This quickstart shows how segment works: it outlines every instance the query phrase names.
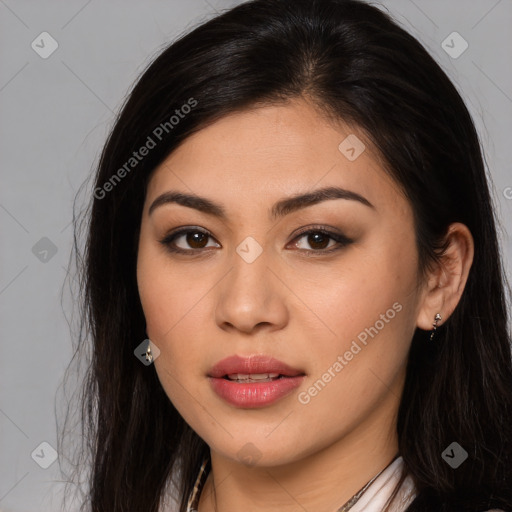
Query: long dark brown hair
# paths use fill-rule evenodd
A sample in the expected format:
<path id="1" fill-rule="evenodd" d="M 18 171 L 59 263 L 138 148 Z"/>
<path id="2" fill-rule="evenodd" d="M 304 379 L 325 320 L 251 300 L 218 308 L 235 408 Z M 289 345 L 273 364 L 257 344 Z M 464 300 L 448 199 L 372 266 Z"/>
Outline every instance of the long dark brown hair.
<path id="1" fill-rule="evenodd" d="M 75 217 L 75 254 L 80 314 L 75 355 L 66 375 L 69 380 L 73 363 L 85 364 L 86 372 L 75 396 L 79 414 L 68 412 L 59 442 L 59 453 L 65 449 L 66 428 L 74 417 L 80 429 L 81 444 L 71 458 L 73 471 L 65 476 L 83 489 L 82 510 L 94 512 L 156 512 L 171 484 L 177 500 L 176 510 L 183 512 L 202 460 L 210 455 L 208 446 L 185 422 L 165 394 L 153 366 L 144 366 L 134 355 L 134 349 L 146 338 L 144 317 L 137 289 L 136 267 L 139 232 L 147 184 L 153 170 L 188 136 L 228 114 L 259 104 L 276 103 L 303 96 L 324 113 L 363 129 L 381 156 L 387 171 L 404 191 L 413 209 L 421 276 L 443 253 L 443 238 L 450 223 L 461 222 L 470 228 L 475 244 L 474 261 L 461 300 L 450 318 L 438 329 L 436 343 L 427 343 L 428 333 L 417 328 L 411 343 L 405 386 L 399 410 L 397 433 L 405 468 L 415 481 L 418 495 L 407 511 L 480 511 L 495 507 L 512 511 L 512 367 L 506 291 L 510 292 L 500 258 L 495 217 L 479 139 L 469 112 L 453 84 L 421 44 L 381 10 L 358 0 L 253 0 L 240 5 L 204 23 L 172 43 L 144 70 L 122 107 L 101 154 L 88 207 Z M 455 470 L 440 455 L 454 441 L 466 450 L 469 458 Z M 128 165 L 134 153 L 146 144 L 150 136 L 155 143 L 146 156 Z M 77 481 L 87 469 L 87 478 Z"/>

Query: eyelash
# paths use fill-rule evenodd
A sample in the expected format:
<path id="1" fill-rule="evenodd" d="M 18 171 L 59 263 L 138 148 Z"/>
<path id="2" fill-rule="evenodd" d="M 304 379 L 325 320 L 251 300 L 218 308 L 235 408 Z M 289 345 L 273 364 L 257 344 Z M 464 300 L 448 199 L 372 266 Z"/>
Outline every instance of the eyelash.
<path id="1" fill-rule="evenodd" d="M 296 235 L 292 242 L 300 239 L 307 235 L 320 233 L 327 236 L 339 244 L 328 249 L 296 249 L 302 251 L 308 256 L 312 256 L 330 254 L 343 248 L 352 243 L 354 241 L 343 235 L 330 231 L 323 226 L 315 226 L 307 228 Z M 211 238 L 214 238 L 211 233 L 206 230 L 199 228 L 188 228 L 172 232 L 167 235 L 159 242 L 165 246 L 167 250 L 173 253 L 192 255 L 196 255 L 208 248 L 198 249 L 183 249 L 175 247 L 171 245 L 178 237 L 186 234 L 199 232 Z"/>

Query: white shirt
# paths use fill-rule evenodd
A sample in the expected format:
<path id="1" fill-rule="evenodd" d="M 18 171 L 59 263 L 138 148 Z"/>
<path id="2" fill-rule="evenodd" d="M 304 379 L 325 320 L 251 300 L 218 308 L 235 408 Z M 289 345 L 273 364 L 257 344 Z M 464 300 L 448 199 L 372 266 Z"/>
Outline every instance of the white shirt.
<path id="1" fill-rule="evenodd" d="M 386 504 L 400 478 L 403 465 L 403 458 L 400 456 L 391 463 L 375 480 L 367 489 L 351 509 L 350 512 L 381 512 Z M 394 498 L 393 503 L 389 510 L 393 512 L 402 512 L 411 504 L 416 495 L 415 487 L 411 477 L 407 476 L 401 486 L 397 496 Z"/>

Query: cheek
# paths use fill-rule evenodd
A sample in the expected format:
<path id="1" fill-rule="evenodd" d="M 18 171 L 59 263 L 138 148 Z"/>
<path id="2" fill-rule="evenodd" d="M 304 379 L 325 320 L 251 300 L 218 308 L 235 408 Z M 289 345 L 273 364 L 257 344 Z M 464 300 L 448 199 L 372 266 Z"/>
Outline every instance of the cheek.
<path id="1" fill-rule="evenodd" d="M 140 249 L 137 272 L 140 298 L 146 321 L 146 330 L 150 339 L 160 350 L 160 354 L 154 361 L 155 371 L 169 399 L 187 421 L 196 422 L 195 414 L 200 414 L 202 410 L 196 410 L 197 403 L 190 397 L 200 396 L 206 378 L 200 363 L 205 352 L 205 346 L 200 344 L 207 337 L 199 331 L 205 327 L 205 319 L 208 314 L 206 310 L 208 302 L 205 298 L 212 284 L 205 279 L 199 279 L 190 274 L 190 270 L 184 270 L 183 266 L 172 265 L 164 253 L 160 254 L 158 250 L 145 246 Z"/>
<path id="2" fill-rule="evenodd" d="M 405 363 L 410 342 L 414 333 L 415 325 L 414 316 L 416 295 L 410 291 L 416 288 L 416 255 L 414 247 L 404 241 L 402 245 L 388 242 L 384 236 L 381 240 L 372 241 L 372 251 L 367 248 L 352 253 L 337 270 L 310 280 L 300 293 L 307 297 L 307 306 L 318 318 L 317 323 L 322 328 L 317 332 L 318 340 L 313 349 L 316 355 L 312 360 L 313 376 L 323 382 L 333 382 L 324 387 L 331 389 L 317 402 L 329 402 L 343 395 L 347 407 L 357 407 L 360 399 L 373 397 L 383 383 L 391 383 Z"/>
<path id="3" fill-rule="evenodd" d="M 198 314 L 197 310 L 202 298 L 208 290 L 208 282 L 204 279 L 198 279 L 192 271 L 192 266 L 176 265 L 164 251 L 147 240 L 141 235 L 137 265 L 137 280 L 139 294 L 146 321 L 148 335 L 153 336 L 152 340 L 158 345 L 157 339 L 162 343 L 168 337 L 172 336 L 176 329 Z"/>
<path id="4" fill-rule="evenodd" d="M 382 244 L 369 250 L 362 248 L 347 255 L 337 267 L 331 266 L 326 272 L 304 273 L 300 280 L 295 279 L 297 295 L 304 298 L 309 311 L 307 316 L 312 318 L 324 332 L 323 339 L 345 340 L 355 337 L 363 330 L 372 326 L 379 320 L 379 327 L 384 320 L 386 327 L 392 324 L 385 321 L 400 316 L 396 310 L 404 310 L 414 297 L 411 293 L 415 286 L 416 272 L 416 258 L 413 250 L 392 244 Z M 386 316 L 382 321 L 381 315 Z"/>
<path id="5" fill-rule="evenodd" d="M 172 403 L 189 422 L 195 420 L 188 415 L 193 414 L 194 407 L 191 401 L 191 396 L 197 396 L 201 391 L 199 375 L 200 369 L 198 363 L 202 353 L 197 334 L 199 328 L 204 322 L 199 321 L 199 316 L 204 315 L 203 305 L 200 299 L 202 295 L 197 286 L 186 285 L 186 278 L 181 274 L 169 271 L 168 265 L 162 265 L 158 258 L 145 258 L 142 254 L 138 271 L 140 297 L 146 321 L 146 330 L 150 339 L 160 350 L 160 355 L 154 361 L 155 370 L 166 393 Z"/>

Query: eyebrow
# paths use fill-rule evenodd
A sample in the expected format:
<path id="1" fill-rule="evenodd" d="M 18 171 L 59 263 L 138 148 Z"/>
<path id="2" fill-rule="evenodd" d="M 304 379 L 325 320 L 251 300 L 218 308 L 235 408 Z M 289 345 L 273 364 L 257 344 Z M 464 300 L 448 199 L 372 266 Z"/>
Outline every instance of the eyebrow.
<path id="1" fill-rule="evenodd" d="M 272 220 L 282 217 L 298 210 L 327 200 L 338 199 L 353 200 L 373 209 L 376 208 L 366 198 L 355 192 L 341 188 L 332 186 L 315 190 L 307 193 L 295 195 L 281 200 L 274 204 L 270 212 Z M 187 207 L 195 209 L 223 220 L 227 220 L 227 216 L 226 211 L 223 206 L 207 198 L 187 193 L 172 191 L 167 191 L 155 199 L 149 208 L 148 215 L 151 215 L 155 209 L 165 204 L 174 203 Z"/>

